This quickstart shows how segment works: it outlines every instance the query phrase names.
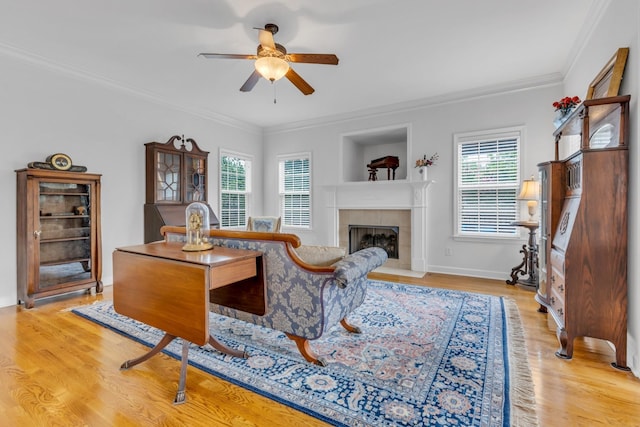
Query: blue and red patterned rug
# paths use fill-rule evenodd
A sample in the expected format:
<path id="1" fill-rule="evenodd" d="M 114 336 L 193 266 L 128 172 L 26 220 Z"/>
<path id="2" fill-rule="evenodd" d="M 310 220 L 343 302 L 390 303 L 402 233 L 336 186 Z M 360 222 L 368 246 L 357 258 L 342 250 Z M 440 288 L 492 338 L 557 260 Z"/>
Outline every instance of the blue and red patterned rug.
<path id="1" fill-rule="evenodd" d="M 211 328 L 216 339 L 233 348 L 246 350 L 251 357 L 243 359 L 223 355 L 212 348 L 192 345 L 189 351 L 189 363 L 193 366 L 335 425 L 342 426 L 537 426 L 533 386 L 527 360 L 522 326 L 516 304 L 509 299 L 494 296 L 376 281 L 371 281 L 365 303 L 349 316 L 350 323 L 361 327 L 363 334 L 350 334 L 339 325 L 311 344 L 312 348 L 327 361 L 328 366 L 320 367 L 307 363 L 299 354 L 294 344 L 282 333 L 211 313 Z M 151 347 L 164 335 L 161 331 L 115 313 L 110 301 L 76 308 L 73 312 Z M 174 340 L 164 352 L 180 360 L 181 340 Z"/>

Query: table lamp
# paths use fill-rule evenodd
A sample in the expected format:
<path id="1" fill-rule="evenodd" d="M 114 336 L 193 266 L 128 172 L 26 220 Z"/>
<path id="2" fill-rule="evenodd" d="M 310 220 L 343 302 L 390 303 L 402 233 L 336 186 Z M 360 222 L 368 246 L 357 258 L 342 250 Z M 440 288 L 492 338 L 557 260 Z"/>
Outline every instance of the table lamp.
<path id="1" fill-rule="evenodd" d="M 536 212 L 537 204 L 539 197 L 539 184 L 532 176 L 529 180 L 524 180 L 521 188 L 521 191 L 517 198 L 519 200 L 526 200 L 528 209 L 529 217 L 529 221 L 533 221 L 533 218 Z"/>

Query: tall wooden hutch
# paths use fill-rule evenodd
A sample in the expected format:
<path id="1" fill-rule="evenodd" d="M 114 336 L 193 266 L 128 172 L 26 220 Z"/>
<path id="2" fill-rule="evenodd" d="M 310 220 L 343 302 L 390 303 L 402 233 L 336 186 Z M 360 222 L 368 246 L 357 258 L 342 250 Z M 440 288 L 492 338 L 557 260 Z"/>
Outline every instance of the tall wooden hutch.
<path id="1" fill-rule="evenodd" d="M 541 311 L 548 311 L 556 325 L 560 348 L 555 355 L 568 359 L 572 358 L 574 338 L 584 336 L 608 340 L 615 346 L 616 360 L 612 366 L 627 370 L 627 213 L 629 96 L 617 96 L 584 101 L 555 132 L 555 160 L 539 164 L 541 187 L 541 216 L 540 283 L 536 297 L 541 306 Z M 576 144 L 577 150 L 562 161 L 558 158 L 561 144 Z"/>
<path id="2" fill-rule="evenodd" d="M 103 292 L 102 282 L 100 212 L 100 174 L 29 168 L 16 171 L 17 175 L 17 285 L 18 303 L 24 302 L 25 308 L 33 308 L 35 299 L 83 289 L 96 288 L 96 293 Z"/>
<path id="3" fill-rule="evenodd" d="M 193 202 L 201 202 L 207 204 L 207 158 L 209 153 L 200 149 L 194 140 L 176 135 L 170 138 L 166 143 L 152 142 L 146 143 L 146 185 L 144 215 L 144 243 L 161 240 L 160 228 L 165 225 L 185 226 L 185 211 L 188 205 Z M 217 217 L 209 206 L 210 228 L 216 228 L 220 225 Z"/>

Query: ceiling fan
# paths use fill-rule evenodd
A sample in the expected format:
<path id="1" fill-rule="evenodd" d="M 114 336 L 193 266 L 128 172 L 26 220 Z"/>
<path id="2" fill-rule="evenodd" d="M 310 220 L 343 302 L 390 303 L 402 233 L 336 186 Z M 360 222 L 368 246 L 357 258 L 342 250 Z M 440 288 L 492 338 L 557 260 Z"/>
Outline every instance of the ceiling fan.
<path id="1" fill-rule="evenodd" d="M 315 90 L 303 78 L 290 67 L 289 63 L 308 63 L 332 65 L 337 65 L 339 60 L 335 54 L 321 54 L 287 53 L 285 47 L 275 42 L 273 36 L 279 29 L 276 24 L 268 23 L 263 29 L 255 28 L 259 30 L 259 43 L 256 55 L 241 54 L 202 53 L 198 55 L 206 58 L 239 59 L 248 59 L 255 60 L 255 69 L 239 91 L 247 92 L 253 89 L 261 76 L 273 82 L 285 76 L 292 83 L 305 95 L 311 95 Z"/>

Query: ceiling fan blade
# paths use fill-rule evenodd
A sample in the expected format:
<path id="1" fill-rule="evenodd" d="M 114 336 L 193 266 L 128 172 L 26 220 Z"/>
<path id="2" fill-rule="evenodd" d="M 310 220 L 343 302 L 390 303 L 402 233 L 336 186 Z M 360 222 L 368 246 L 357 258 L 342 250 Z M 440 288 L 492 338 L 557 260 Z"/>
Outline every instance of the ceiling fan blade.
<path id="1" fill-rule="evenodd" d="M 337 65 L 339 61 L 338 57 L 333 54 L 306 54 L 294 53 L 290 53 L 287 55 L 290 62 L 301 63 L 311 63 L 333 65 Z"/>
<path id="2" fill-rule="evenodd" d="M 244 92 L 248 92 L 251 91 L 261 77 L 261 76 L 255 69 L 254 71 L 240 89 L 240 91 Z"/>
<path id="3" fill-rule="evenodd" d="M 274 41 L 273 34 L 271 31 L 263 30 L 265 29 L 260 29 L 259 32 L 259 41 L 261 46 L 262 44 L 262 47 L 267 48 L 272 50 L 276 50 L 276 46 Z"/>
<path id="4" fill-rule="evenodd" d="M 201 53 L 197 56 L 202 56 L 209 59 L 252 59 L 254 60 L 258 58 L 257 55 L 234 54 L 229 54 L 209 53 Z"/>
<path id="5" fill-rule="evenodd" d="M 315 90 L 298 74 L 290 67 L 288 71 L 285 75 L 304 95 L 308 95 L 312 94 Z"/>

